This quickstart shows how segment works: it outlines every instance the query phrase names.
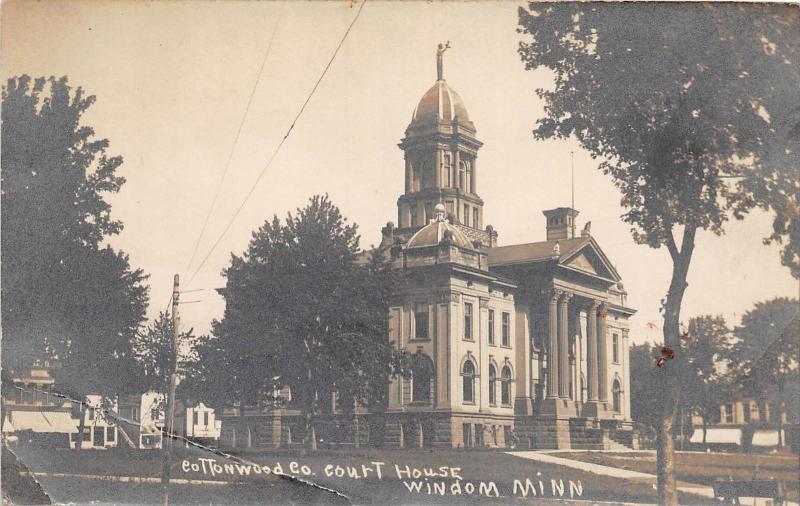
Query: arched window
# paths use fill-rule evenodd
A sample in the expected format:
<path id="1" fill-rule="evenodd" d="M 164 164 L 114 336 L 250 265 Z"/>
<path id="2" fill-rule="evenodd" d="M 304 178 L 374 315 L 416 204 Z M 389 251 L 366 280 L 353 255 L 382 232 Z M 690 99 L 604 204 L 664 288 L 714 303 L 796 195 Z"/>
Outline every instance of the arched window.
<path id="1" fill-rule="evenodd" d="M 417 403 L 429 403 L 431 400 L 431 388 L 433 373 L 433 364 L 431 359 L 425 353 L 416 353 L 413 358 L 411 376 L 412 387 L 411 396 L 411 401 Z"/>
<path id="2" fill-rule="evenodd" d="M 462 368 L 463 390 L 463 402 L 468 403 L 475 403 L 474 394 L 474 388 L 475 366 L 471 360 L 466 360 Z"/>
<path id="3" fill-rule="evenodd" d="M 496 405 L 496 370 L 494 365 L 490 364 L 489 367 L 489 402 L 490 405 Z"/>
<path id="4" fill-rule="evenodd" d="M 501 403 L 504 405 L 510 405 L 511 391 L 511 371 L 508 366 L 504 366 L 501 373 Z"/>
<path id="5" fill-rule="evenodd" d="M 621 412 L 621 389 L 619 380 L 615 379 L 612 386 L 612 391 L 613 409 L 617 412 Z"/>

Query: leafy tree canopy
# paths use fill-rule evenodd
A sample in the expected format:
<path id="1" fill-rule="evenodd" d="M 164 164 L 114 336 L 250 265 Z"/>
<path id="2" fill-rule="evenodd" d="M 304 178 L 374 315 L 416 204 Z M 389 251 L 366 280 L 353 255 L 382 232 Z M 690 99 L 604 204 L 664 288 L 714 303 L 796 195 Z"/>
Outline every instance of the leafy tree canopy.
<path id="1" fill-rule="evenodd" d="M 252 405 L 270 396 L 274 388 L 290 387 L 293 402 L 310 416 L 316 413 L 322 404 L 329 403 L 331 392 L 337 392 L 340 409 L 351 410 L 355 402 L 364 402 L 381 390 L 394 367 L 394 351 L 387 338 L 387 316 L 393 274 L 379 252 L 368 259 L 360 251 L 356 225 L 350 225 L 326 196 L 314 196 L 307 206 L 288 216 L 283 224 L 276 216 L 255 232 L 247 250 L 242 256 L 232 256 L 231 264 L 224 272 L 228 282 L 222 292 L 226 302 L 224 318 L 214 324 L 212 337 L 199 347 L 202 362 L 225 362 L 224 377 L 215 381 L 225 393 L 218 391 L 216 397 Z"/>
<path id="2" fill-rule="evenodd" d="M 198 340 L 191 329 L 180 333 L 177 340 L 177 350 L 173 343 L 173 320 L 170 312 L 161 312 L 153 322 L 137 334 L 133 344 L 134 355 L 139 366 L 141 373 L 137 378 L 130 378 L 130 381 L 137 381 L 138 389 L 142 393 L 151 390 L 166 394 L 169 387 L 170 375 L 177 369 L 178 375 L 184 375 L 195 366 L 197 355 L 195 344 Z"/>
<path id="3" fill-rule="evenodd" d="M 758 396 L 768 392 L 783 389 L 790 383 L 800 384 L 800 321 L 800 302 L 796 299 L 776 298 L 771 300 L 757 303 L 754 308 L 743 315 L 741 325 L 734 329 L 736 340 L 730 350 L 728 356 L 740 384 L 749 394 Z"/>
<path id="4" fill-rule="evenodd" d="M 534 134 L 539 138 L 575 136 L 592 155 L 603 159 L 601 166 L 622 192 L 622 204 L 628 209 L 622 218 L 632 225 L 635 239 L 653 247 L 667 246 L 674 258 L 678 253 L 672 230 L 684 225 L 691 234 L 697 228 L 720 233 L 730 211 L 738 217 L 755 205 L 775 210 L 774 230 L 769 239 L 785 242 L 782 261 L 800 277 L 799 179 L 800 155 L 800 96 L 795 92 L 800 73 L 797 54 L 800 49 L 799 10 L 793 6 L 712 4 L 644 4 L 568 2 L 534 3 L 519 12 L 521 32 L 532 36 L 519 47 L 527 68 L 547 67 L 555 74 L 555 87 L 536 91 L 545 101 L 546 117 L 539 120 Z M 736 183 L 724 176 L 741 176 Z"/>
<path id="5" fill-rule="evenodd" d="M 27 367 L 34 359 L 55 358 L 62 364 L 56 379 L 61 390 L 74 395 L 126 393 L 127 383 L 124 378 L 134 376 L 137 368 L 130 345 L 145 316 L 148 294 L 145 273 L 131 267 L 127 255 L 103 244 L 104 239 L 121 231 L 123 225 L 111 217 L 111 208 L 104 198 L 119 191 L 125 179 L 115 174 L 123 159 L 107 154 L 108 140 L 95 138 L 93 129 L 80 123 L 83 113 L 94 103 L 95 97 L 86 95 L 81 88 L 72 89 L 65 78 L 35 79 L 23 76 L 10 79 L 2 92 L 2 297 L 3 359 L 5 367 Z"/>

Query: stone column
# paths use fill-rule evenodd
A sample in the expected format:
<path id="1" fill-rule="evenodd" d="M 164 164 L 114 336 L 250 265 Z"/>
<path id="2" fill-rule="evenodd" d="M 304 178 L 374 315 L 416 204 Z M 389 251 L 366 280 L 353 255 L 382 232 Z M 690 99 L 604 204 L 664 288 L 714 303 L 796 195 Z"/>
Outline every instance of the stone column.
<path id="1" fill-rule="evenodd" d="M 569 338 L 568 334 L 569 322 L 568 315 L 569 301 L 573 294 L 565 293 L 559 302 L 558 310 L 559 314 L 558 345 L 559 379 L 559 398 L 570 398 L 569 383 L 570 368 L 569 363 Z"/>
<path id="2" fill-rule="evenodd" d="M 600 402 L 607 402 L 608 383 L 607 344 L 607 327 L 606 329 L 607 308 L 604 303 L 600 308 L 598 344 L 598 385 L 599 393 L 598 397 Z"/>
<path id="3" fill-rule="evenodd" d="M 472 187 L 473 191 L 472 193 L 476 194 L 478 193 L 477 184 L 477 172 L 476 163 L 477 157 L 473 157 L 471 164 L 472 170 Z"/>
<path id="4" fill-rule="evenodd" d="M 598 366 L 597 361 L 598 357 L 597 346 L 597 319 L 598 301 L 593 301 L 588 308 L 587 313 L 587 359 L 588 401 L 593 402 L 598 401 Z"/>
<path id="5" fill-rule="evenodd" d="M 559 346 L 557 330 L 558 326 L 557 309 L 558 300 L 562 292 L 555 289 L 551 294 L 549 305 L 549 331 L 548 354 L 547 399 L 554 399 L 559 397 L 559 367 L 558 362 L 559 350 Z"/>
<path id="6" fill-rule="evenodd" d="M 407 194 L 412 192 L 413 184 L 413 165 L 410 159 L 406 156 L 406 176 L 405 193 Z"/>

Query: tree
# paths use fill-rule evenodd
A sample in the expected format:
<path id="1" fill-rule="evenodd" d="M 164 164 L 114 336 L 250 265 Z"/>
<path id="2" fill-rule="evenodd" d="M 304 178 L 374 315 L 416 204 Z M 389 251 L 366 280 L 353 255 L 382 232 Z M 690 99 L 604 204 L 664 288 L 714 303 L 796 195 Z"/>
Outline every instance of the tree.
<path id="1" fill-rule="evenodd" d="M 391 291 L 390 272 L 379 250 L 366 263 L 360 258 L 356 225 L 349 225 L 327 196 L 314 196 L 307 206 L 288 216 L 283 224 L 276 217 L 256 231 L 247 251 L 241 257 L 233 256 L 229 267 L 224 272 L 228 282 L 222 292 L 227 303 L 223 320 L 214 323 L 213 334 L 200 351 L 201 356 L 216 355 L 212 360 L 225 360 L 230 377 L 223 387 L 242 406 L 255 404 L 277 388 L 290 387 L 293 402 L 303 414 L 306 445 L 316 449 L 314 418 L 320 411 L 321 405 L 335 393 L 338 405 L 346 412 L 356 403 L 367 404 L 394 371 L 395 354 L 387 332 L 388 304 Z"/>
<path id="2" fill-rule="evenodd" d="M 121 157 L 107 155 L 108 139 L 95 139 L 93 128 L 81 124 L 82 115 L 94 102 L 95 96 L 86 96 L 81 88 L 72 89 L 65 78 L 35 79 L 24 76 L 10 79 L 2 91 L 2 295 L 3 365 L 12 369 L 29 367 L 35 359 L 56 358 L 62 366 L 56 372 L 56 386 L 63 393 L 81 399 L 88 393 L 97 393 L 105 397 L 126 392 L 128 378 L 134 376 L 136 365 L 130 345 L 145 316 L 148 294 L 144 272 L 131 268 L 127 255 L 103 244 L 105 240 L 122 230 L 122 223 L 111 218 L 111 208 L 105 197 L 119 191 L 125 179 L 115 174 L 122 162 Z"/>
<path id="3" fill-rule="evenodd" d="M 197 359 L 195 344 L 198 340 L 194 335 L 192 329 L 180 333 L 177 340 L 178 344 L 178 350 L 173 345 L 173 320 L 170 312 L 160 312 L 157 318 L 142 331 L 137 334 L 133 344 L 134 354 L 142 374 L 137 378 L 139 392 L 143 393 L 151 390 L 166 394 L 169 387 L 170 376 L 176 369 L 181 375 L 192 369 Z"/>
<path id="4" fill-rule="evenodd" d="M 630 387 L 631 418 L 654 429 L 658 427 L 659 417 L 663 402 L 659 396 L 653 394 L 659 387 L 659 379 L 657 368 L 653 367 L 654 361 L 659 355 L 660 347 L 648 343 L 631 346 L 629 352 L 631 382 Z"/>
<path id="5" fill-rule="evenodd" d="M 719 407 L 719 401 L 727 387 L 724 374 L 725 370 L 723 357 L 730 346 L 731 332 L 722 316 L 703 315 L 689 319 L 688 334 L 684 339 L 683 350 L 687 364 L 687 373 L 681 380 L 685 383 L 681 390 L 686 393 L 682 401 L 690 411 L 699 410 L 703 420 L 703 443 L 706 443 L 708 422 L 713 419 Z"/>
<path id="6" fill-rule="evenodd" d="M 783 261 L 793 266 L 798 258 L 797 229 L 797 165 L 789 165 L 786 157 L 769 156 L 797 127 L 799 97 L 793 89 L 800 75 L 796 54 L 800 45 L 797 9 L 791 6 L 690 4 L 564 3 L 532 3 L 519 11 L 521 32 L 531 36 L 518 49 L 527 69 L 545 67 L 554 73 L 554 87 L 536 91 L 545 102 L 545 117 L 540 119 L 533 135 L 540 139 L 574 136 L 593 157 L 602 159 L 599 168 L 610 177 L 622 194 L 623 220 L 630 224 L 634 240 L 654 248 L 667 248 L 672 264 L 672 278 L 662 306 L 664 345 L 678 351 L 680 311 L 698 230 L 721 234 L 730 215 L 740 218 L 756 204 L 777 213 L 771 239 L 788 239 Z M 660 369 L 664 409 L 658 433 L 658 490 L 660 503 L 677 504 L 672 431 L 678 404 L 679 379 L 687 361 L 680 353 Z"/>
<path id="7" fill-rule="evenodd" d="M 740 326 L 736 327 L 734 331 L 736 339 L 729 352 L 728 356 L 738 384 L 745 393 L 758 401 L 760 420 L 764 421 L 766 414 L 766 403 L 771 400 L 779 407 L 785 403 L 787 407 L 796 406 L 797 402 L 796 393 L 800 384 L 800 344 L 798 340 L 798 319 L 800 315 L 800 305 L 797 299 L 776 298 L 771 300 L 757 303 L 754 308 L 743 315 Z M 777 416 L 780 423 L 780 409 L 772 409 L 772 414 Z"/>

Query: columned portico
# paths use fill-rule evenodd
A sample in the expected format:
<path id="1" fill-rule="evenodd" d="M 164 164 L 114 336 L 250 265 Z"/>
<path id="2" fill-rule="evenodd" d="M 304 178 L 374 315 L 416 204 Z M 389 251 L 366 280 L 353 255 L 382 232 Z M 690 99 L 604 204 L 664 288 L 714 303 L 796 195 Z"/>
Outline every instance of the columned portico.
<path id="1" fill-rule="evenodd" d="M 603 301 L 591 300 L 587 307 L 587 360 L 588 398 L 582 413 L 587 417 L 604 418 L 609 417 L 608 406 L 608 379 L 606 314 L 607 308 Z"/>
<path id="2" fill-rule="evenodd" d="M 551 294 L 549 304 L 549 341 L 547 361 L 547 399 L 555 399 L 559 398 L 559 386 L 560 382 L 559 367 L 559 342 L 557 329 L 558 327 L 558 319 L 557 310 L 558 301 L 563 292 L 559 290 L 554 290 Z"/>
<path id="3" fill-rule="evenodd" d="M 570 367 L 569 362 L 569 338 L 568 334 L 569 324 L 569 302 L 572 297 L 571 293 L 564 293 L 560 299 L 558 307 L 559 317 L 558 340 L 559 383 L 559 397 L 563 399 L 571 399 L 571 394 L 569 384 Z"/>
<path id="4" fill-rule="evenodd" d="M 598 402 L 598 386 L 597 341 L 597 311 L 600 304 L 596 301 L 592 301 L 587 309 L 587 358 L 588 402 Z"/>
<path id="5" fill-rule="evenodd" d="M 607 310 L 607 306 L 604 304 L 600 306 L 599 321 L 598 350 L 598 386 L 599 390 L 598 395 L 600 403 L 607 403 L 608 399 L 608 375 L 607 352 L 608 347 L 607 342 L 607 328 L 606 324 Z"/>

